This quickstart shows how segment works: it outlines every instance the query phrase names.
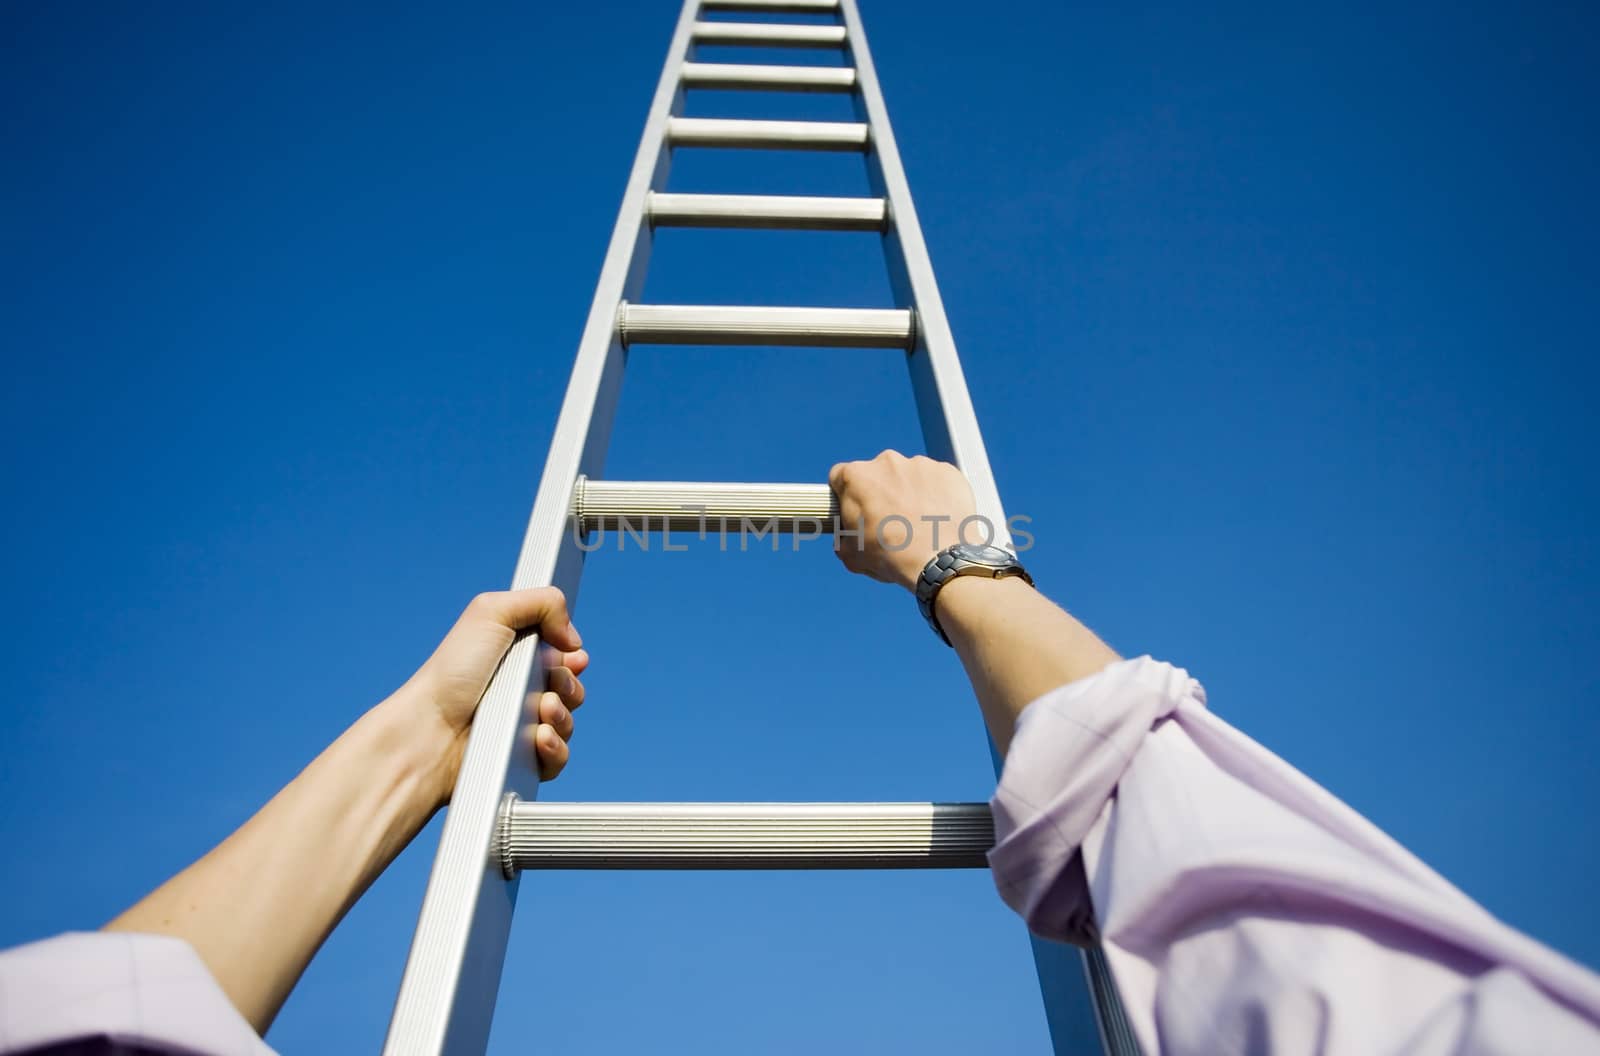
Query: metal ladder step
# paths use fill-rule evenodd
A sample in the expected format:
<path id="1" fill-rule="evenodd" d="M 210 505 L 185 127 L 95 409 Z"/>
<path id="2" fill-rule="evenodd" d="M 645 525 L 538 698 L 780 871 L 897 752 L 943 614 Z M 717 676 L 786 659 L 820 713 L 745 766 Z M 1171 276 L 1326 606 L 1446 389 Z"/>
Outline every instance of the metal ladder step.
<path id="1" fill-rule="evenodd" d="M 667 142 L 674 147 L 683 146 L 834 151 L 866 151 L 869 140 L 868 127 L 865 123 L 671 117 L 667 126 Z"/>
<path id="2" fill-rule="evenodd" d="M 856 69 L 848 67 L 799 66 L 685 62 L 682 67 L 681 82 L 686 88 L 796 91 L 803 92 L 851 92 L 857 87 Z"/>
<path id="3" fill-rule="evenodd" d="M 701 11 L 743 11 L 781 13 L 822 13 L 837 12 L 839 5 L 837 0 L 703 0 L 700 6 Z"/>
<path id="4" fill-rule="evenodd" d="M 529 869 L 792 869 L 983 868 L 995 840 L 990 808 L 984 803 L 576 803 L 530 802 L 509 798 L 501 813 L 495 844 L 506 876 Z"/>
<path id="5" fill-rule="evenodd" d="M 841 25 L 825 25 L 713 22 L 695 22 L 692 33 L 696 44 L 800 48 L 819 48 L 834 49 L 843 47 L 846 39 L 846 28 Z"/>
<path id="6" fill-rule="evenodd" d="M 646 202 L 647 217 L 654 227 L 667 227 L 884 231 L 887 226 L 887 208 L 883 198 L 694 194 L 652 192 Z"/>
<path id="7" fill-rule="evenodd" d="M 744 345 L 912 349 L 915 341 L 914 313 L 906 309 L 865 309 L 843 308 L 651 305 L 623 303 L 619 309 L 617 327 L 623 346 L 634 344 Z"/>
<path id="8" fill-rule="evenodd" d="M 719 535 L 753 532 L 762 537 L 771 529 L 781 534 L 800 531 L 830 536 L 838 510 L 836 499 L 828 485 L 804 483 L 642 482 L 580 479 L 574 486 L 571 511 L 580 532 L 632 530 L 637 533 L 657 531 Z"/>

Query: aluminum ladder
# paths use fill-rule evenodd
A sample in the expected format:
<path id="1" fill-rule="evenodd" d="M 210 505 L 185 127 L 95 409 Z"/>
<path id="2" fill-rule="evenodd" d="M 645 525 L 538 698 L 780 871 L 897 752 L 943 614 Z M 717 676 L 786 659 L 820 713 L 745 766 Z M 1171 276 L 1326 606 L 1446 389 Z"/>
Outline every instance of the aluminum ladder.
<path id="1" fill-rule="evenodd" d="M 855 0 L 685 0 L 644 129 L 586 323 L 512 581 L 514 589 L 554 584 L 576 601 L 587 532 L 629 524 L 688 531 L 720 518 L 774 523 L 780 532 L 831 527 L 835 506 L 827 484 L 726 484 L 604 481 L 602 471 L 628 346 L 637 344 L 766 345 L 897 349 L 906 355 L 927 453 L 958 465 L 972 486 L 978 509 L 1006 546 L 1004 515 L 893 136 Z M 852 868 L 983 867 L 994 833 L 986 804 L 536 804 L 537 777 L 511 761 L 525 693 L 543 677 L 531 635 L 513 645 L 480 702 L 446 819 L 386 1041 L 385 1056 L 478 1056 L 486 1048 L 521 870 L 541 868 Z M 639 303 L 655 228 L 696 227 L 866 231 L 881 234 L 896 309 L 652 305 Z M 667 193 L 672 151 L 695 147 L 844 151 L 863 155 L 873 196 L 856 198 Z M 1033 948 L 1055 1053 L 1082 1053 L 1098 1046 L 1118 1056 L 1139 1053 L 1098 948 L 1083 952 L 1035 939 Z M 682 116 L 685 93 L 697 89 L 849 93 L 856 122 L 705 119 Z M 841 49 L 843 65 L 751 65 L 700 61 L 702 49 L 718 46 Z M 826 16 L 827 24 L 707 19 L 708 12 Z"/>

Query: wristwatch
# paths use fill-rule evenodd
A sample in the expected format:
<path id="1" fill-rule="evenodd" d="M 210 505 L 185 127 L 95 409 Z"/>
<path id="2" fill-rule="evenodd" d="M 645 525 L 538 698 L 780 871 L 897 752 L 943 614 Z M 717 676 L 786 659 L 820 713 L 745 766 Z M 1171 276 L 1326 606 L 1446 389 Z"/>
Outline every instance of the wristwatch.
<path id="1" fill-rule="evenodd" d="M 932 628 L 946 644 L 952 644 L 939 623 L 935 610 L 935 601 L 942 587 L 952 579 L 962 576 L 978 576 L 997 579 L 1019 577 L 1032 586 L 1034 581 L 1011 551 L 995 546 L 958 543 L 943 550 L 927 562 L 920 575 L 915 590 L 919 610 Z"/>

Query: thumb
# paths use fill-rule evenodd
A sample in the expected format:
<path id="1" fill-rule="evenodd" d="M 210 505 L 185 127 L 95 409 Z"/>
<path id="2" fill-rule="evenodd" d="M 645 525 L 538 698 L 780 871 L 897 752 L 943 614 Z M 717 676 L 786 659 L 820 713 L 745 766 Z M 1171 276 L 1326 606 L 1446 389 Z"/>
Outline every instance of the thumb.
<path id="1" fill-rule="evenodd" d="M 548 586 L 481 594 L 471 604 L 483 615 L 515 632 L 535 630 L 544 641 L 562 650 L 573 651 L 582 648 L 582 641 L 570 618 L 564 593 L 558 588 Z"/>

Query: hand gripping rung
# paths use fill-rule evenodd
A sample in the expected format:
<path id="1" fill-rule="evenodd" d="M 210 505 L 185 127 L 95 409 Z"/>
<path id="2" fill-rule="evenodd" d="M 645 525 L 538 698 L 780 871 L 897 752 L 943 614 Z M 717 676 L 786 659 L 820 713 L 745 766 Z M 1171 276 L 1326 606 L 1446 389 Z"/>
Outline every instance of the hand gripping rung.
<path id="1" fill-rule="evenodd" d="M 726 539 L 732 536 L 747 538 L 751 532 L 762 538 L 770 531 L 785 534 L 800 531 L 816 535 L 832 535 L 838 510 L 836 500 L 828 484 L 799 483 L 643 482 L 580 479 L 573 490 L 572 513 L 582 534 L 599 531 L 644 533 L 663 530 Z"/>
<path id="2" fill-rule="evenodd" d="M 815 92 L 851 92 L 857 87 L 856 71 L 850 67 L 838 67 L 685 62 L 682 67 L 681 82 L 686 88 Z"/>
<path id="3" fill-rule="evenodd" d="M 696 118 L 674 117 L 668 121 L 667 142 L 674 147 L 682 146 L 833 151 L 866 151 L 869 140 L 868 127 L 865 123 Z"/>
<path id="4" fill-rule="evenodd" d="M 907 309 L 869 309 L 790 307 L 638 305 L 623 303 L 618 310 L 618 332 L 623 344 L 743 345 L 912 349 L 915 341 L 914 314 Z"/>
<path id="5" fill-rule="evenodd" d="M 509 799 L 502 810 L 496 841 L 501 866 L 508 877 L 523 869 L 821 869 L 982 868 L 995 841 L 991 813 L 984 803 L 583 803 L 531 802 Z"/>
<path id="6" fill-rule="evenodd" d="M 703 0 L 700 10 L 705 11 L 745 11 L 769 13 L 829 13 L 838 11 L 838 0 Z"/>
<path id="7" fill-rule="evenodd" d="M 693 39 L 697 44 L 801 48 L 841 48 L 845 43 L 846 31 L 843 25 L 819 25 L 718 22 L 697 22 L 693 29 Z"/>
<path id="8" fill-rule="evenodd" d="M 646 208 L 651 225 L 659 227 L 673 227 L 883 231 L 887 225 L 887 206 L 882 198 L 685 194 L 657 192 L 648 197 Z"/>

